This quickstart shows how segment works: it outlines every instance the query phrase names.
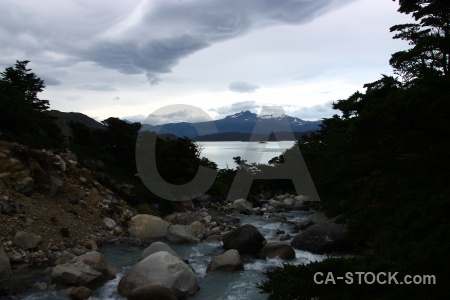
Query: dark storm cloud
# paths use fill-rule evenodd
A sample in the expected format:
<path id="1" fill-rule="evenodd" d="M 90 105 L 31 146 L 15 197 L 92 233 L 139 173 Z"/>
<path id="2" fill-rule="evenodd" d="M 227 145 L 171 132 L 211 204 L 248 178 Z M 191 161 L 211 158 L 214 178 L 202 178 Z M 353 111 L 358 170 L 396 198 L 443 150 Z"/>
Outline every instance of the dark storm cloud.
<path id="1" fill-rule="evenodd" d="M 71 64 L 82 62 L 93 62 L 105 68 L 113 69 L 126 74 L 145 74 L 150 84 L 158 84 L 163 74 L 170 73 L 180 60 L 215 43 L 241 36 L 256 28 L 281 24 L 301 24 L 312 20 L 319 15 L 355 0 L 285 0 L 273 1 L 269 0 L 189 1 L 106 1 L 60 1 L 39 1 L 39 5 L 32 1 L 6 1 L 0 2 L 0 10 L 3 16 L 0 21 L 1 33 L 9 43 L 0 45 L 0 50 L 7 60 L 20 53 L 30 58 L 45 56 L 47 61 L 53 57 L 55 65 L 60 65 L 65 59 Z M 56 8 L 51 11 L 50 6 Z"/>
<path id="2" fill-rule="evenodd" d="M 255 84 L 250 83 L 241 81 L 237 81 L 239 82 L 233 82 L 229 84 L 229 89 L 234 92 L 243 93 L 251 93 L 260 88 L 260 86 Z"/>

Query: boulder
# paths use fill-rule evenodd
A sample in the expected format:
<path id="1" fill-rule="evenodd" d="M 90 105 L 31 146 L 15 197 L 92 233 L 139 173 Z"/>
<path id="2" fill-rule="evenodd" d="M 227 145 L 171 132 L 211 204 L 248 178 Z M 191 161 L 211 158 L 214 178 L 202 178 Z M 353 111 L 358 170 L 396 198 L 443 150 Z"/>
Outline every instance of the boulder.
<path id="1" fill-rule="evenodd" d="M 251 203 L 244 199 L 238 199 L 234 201 L 232 206 L 233 208 L 234 209 L 239 211 L 244 210 L 251 210 L 253 207 Z"/>
<path id="2" fill-rule="evenodd" d="M 152 283 L 132 290 L 128 295 L 127 300 L 146 300 L 150 299 L 167 300 L 177 300 L 176 294 L 173 290 L 159 283 Z"/>
<path id="3" fill-rule="evenodd" d="M 205 234 L 206 233 L 206 229 L 204 225 L 200 222 L 199 221 L 196 221 L 192 222 L 189 226 L 194 229 L 197 233 L 201 234 Z"/>
<path id="4" fill-rule="evenodd" d="M 262 248 L 261 252 L 264 256 L 270 258 L 274 258 L 278 257 L 285 260 L 293 259 L 297 256 L 295 256 L 295 251 L 292 246 L 289 245 L 284 243 L 278 242 L 269 242 Z"/>
<path id="5" fill-rule="evenodd" d="M 239 270 L 243 270 L 244 268 L 243 263 L 239 254 L 238 250 L 231 249 L 220 255 L 213 257 L 206 271 L 207 273 L 212 271 L 216 271 L 233 272 Z"/>
<path id="6" fill-rule="evenodd" d="M 316 212 L 304 218 L 307 218 L 313 222 L 315 224 L 319 224 L 325 222 L 329 220 L 325 215 L 323 212 Z"/>
<path id="7" fill-rule="evenodd" d="M 130 225 L 128 230 L 131 236 L 139 239 L 145 241 L 153 241 L 154 239 L 163 238 L 167 234 L 167 230 L 169 226 L 169 223 L 156 216 L 144 214 L 134 216 L 131 220 Z"/>
<path id="8" fill-rule="evenodd" d="M 222 241 L 226 250 L 233 249 L 238 250 L 240 254 L 256 254 L 260 252 L 262 248 L 266 243 L 265 239 L 255 226 L 248 224 L 241 226 L 223 236 Z"/>
<path id="9" fill-rule="evenodd" d="M 195 236 L 197 236 L 197 231 L 191 227 L 187 225 L 172 225 L 168 230 L 166 237 L 168 240 L 174 243 L 194 243 L 199 242 L 199 239 Z"/>
<path id="10" fill-rule="evenodd" d="M 93 293 L 91 289 L 82 286 L 80 287 L 71 287 L 66 290 L 66 293 L 72 298 L 70 299 L 79 300 L 84 300 L 88 299 L 92 296 L 92 292 Z"/>
<path id="11" fill-rule="evenodd" d="M 111 279 L 115 278 L 118 272 L 117 268 L 112 264 L 100 253 L 96 251 L 91 251 L 79 256 L 79 259 L 96 270 L 102 273 L 107 279 Z"/>
<path id="12" fill-rule="evenodd" d="M 135 288 L 144 288 L 146 285 L 159 283 L 171 289 L 175 294 L 178 299 L 193 295 L 199 288 L 196 276 L 190 267 L 176 256 L 164 251 L 160 251 L 150 255 L 131 268 L 124 276 L 118 284 L 118 292 L 123 296 L 128 297 Z"/>
<path id="13" fill-rule="evenodd" d="M 273 207 L 274 208 L 282 207 L 283 205 L 283 203 L 279 201 L 271 199 L 270 201 L 269 199 L 269 206 Z"/>
<path id="14" fill-rule="evenodd" d="M 8 289 L 9 285 L 10 278 L 12 274 L 12 271 L 9 258 L 8 257 L 5 253 L 2 247 L 0 247 L 0 295 L 1 295 L 3 291 Z"/>
<path id="15" fill-rule="evenodd" d="M 290 207 L 288 206 L 293 206 L 295 202 L 293 198 L 287 198 L 283 200 L 283 203 L 284 205 Z"/>
<path id="16" fill-rule="evenodd" d="M 170 246 L 163 242 L 153 242 L 150 246 L 145 249 L 140 256 L 139 261 L 141 261 L 152 254 L 157 253 L 155 252 L 165 251 L 171 254 L 172 255 L 177 257 L 181 259 L 179 256 Z"/>
<path id="17" fill-rule="evenodd" d="M 37 247 L 42 241 L 42 237 L 37 235 L 30 234 L 26 232 L 22 231 L 18 231 L 14 237 L 13 240 L 13 244 L 18 246 L 24 250 L 33 249 Z"/>
<path id="18" fill-rule="evenodd" d="M 302 232 L 295 236 L 291 243 L 294 248 L 307 251 L 314 253 L 322 253 L 336 251 L 344 251 L 350 249 L 350 245 L 346 242 L 345 238 L 347 231 L 347 226 L 344 224 L 338 224 L 331 222 L 325 222 L 323 223 L 313 225 L 307 228 Z"/>
<path id="19" fill-rule="evenodd" d="M 51 276 L 52 280 L 52 283 L 66 285 L 71 285 L 91 287 L 95 287 L 116 276 L 117 270 L 103 255 L 95 251 L 89 252 L 74 258 L 67 263 L 58 265 L 53 268 Z"/>

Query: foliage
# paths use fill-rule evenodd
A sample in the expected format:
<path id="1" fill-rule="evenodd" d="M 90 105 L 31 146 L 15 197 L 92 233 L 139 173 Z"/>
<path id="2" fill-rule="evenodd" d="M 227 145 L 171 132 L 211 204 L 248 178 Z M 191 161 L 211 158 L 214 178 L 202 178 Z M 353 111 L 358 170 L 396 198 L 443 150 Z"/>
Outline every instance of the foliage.
<path id="1" fill-rule="evenodd" d="M 64 139 L 59 129 L 55 123 L 55 119 L 45 113 L 49 105 L 49 100 L 40 100 L 36 95 L 45 88 L 43 80 L 37 77 L 31 70 L 26 68 L 28 61 L 17 61 L 15 67 L 8 67 L 0 75 L 0 138 L 14 141 L 36 147 L 62 147 Z"/>
<path id="2" fill-rule="evenodd" d="M 368 251 L 374 254 L 349 260 L 337 259 L 296 267 L 290 266 L 267 273 L 269 280 L 259 287 L 268 294 L 270 299 L 309 299 L 316 297 L 323 299 L 393 299 L 401 297 L 417 299 L 434 299 L 445 298 L 446 289 L 445 284 L 450 278 L 450 223 L 446 214 L 450 209 L 450 156 L 450 98 L 448 68 L 448 49 L 442 45 L 450 45 L 448 9 L 448 1 L 406 1 L 400 1 L 400 11 L 413 14 L 420 24 L 412 26 L 397 25 L 392 28 L 400 32 L 394 37 L 410 40 L 414 48 L 404 52 L 405 56 L 394 54 L 392 63 L 397 73 L 403 75 L 403 82 L 393 77 L 383 75 L 381 79 L 365 85 L 365 92 L 356 92 L 347 99 L 338 101 L 332 105 L 340 114 L 324 120 L 320 132 L 308 135 L 298 143 L 323 204 L 329 215 L 345 214 L 350 229 L 349 238 L 354 242 L 355 250 Z M 310 282 L 315 271 L 340 273 L 359 271 L 369 272 L 399 272 L 403 274 L 422 275 L 430 274 L 437 276 L 437 284 L 428 286 L 381 285 L 317 285 Z"/>

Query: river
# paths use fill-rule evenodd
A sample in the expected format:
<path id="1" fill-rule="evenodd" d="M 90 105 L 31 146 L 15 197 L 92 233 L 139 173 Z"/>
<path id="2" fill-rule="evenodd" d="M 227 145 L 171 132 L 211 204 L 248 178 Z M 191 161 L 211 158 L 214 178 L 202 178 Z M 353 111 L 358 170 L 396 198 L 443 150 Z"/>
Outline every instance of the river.
<path id="1" fill-rule="evenodd" d="M 255 285 L 267 279 L 262 272 L 282 265 L 283 261 L 279 259 L 260 259 L 244 257 L 244 271 L 230 273 L 216 272 L 206 274 L 206 269 L 213 256 L 223 253 L 222 243 L 207 243 L 178 245 L 167 243 L 182 257 L 188 260 L 198 277 L 200 289 L 193 297 L 187 299 L 192 300 L 262 300 L 267 299 L 266 295 L 260 293 Z M 107 259 L 117 266 L 120 271 L 116 279 L 110 281 L 95 291 L 92 300 L 126 299 L 117 294 L 117 285 L 127 270 L 137 263 L 142 249 L 133 246 L 123 245 L 109 245 L 102 247 L 100 251 L 105 255 Z M 276 241 L 277 237 L 275 233 L 278 228 L 287 232 L 291 232 L 291 225 L 271 220 L 263 216 L 236 215 L 240 218 L 240 225 L 249 224 L 255 225 L 268 241 Z M 63 299 L 68 298 L 60 292 L 51 292 L 45 291 L 12 298 L 13 299 L 42 300 Z M 296 249 L 296 258 L 288 263 L 297 264 L 306 264 L 310 262 L 323 260 L 327 256 L 314 254 Z M 287 212 L 286 217 L 291 221 L 306 216 L 306 212 Z"/>

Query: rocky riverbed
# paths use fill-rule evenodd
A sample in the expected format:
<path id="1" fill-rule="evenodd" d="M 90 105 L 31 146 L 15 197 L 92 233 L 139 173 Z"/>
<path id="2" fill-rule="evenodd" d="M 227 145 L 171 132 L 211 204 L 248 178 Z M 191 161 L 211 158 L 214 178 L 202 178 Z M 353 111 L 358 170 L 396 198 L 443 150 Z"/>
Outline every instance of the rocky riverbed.
<path id="1" fill-rule="evenodd" d="M 143 299 L 152 295 L 164 295 L 165 299 L 174 299 L 199 295 L 199 279 L 203 285 L 206 273 L 241 273 L 259 260 L 275 259 L 289 261 L 299 259 L 299 249 L 317 253 L 345 250 L 345 225 L 329 219 L 317 210 L 321 203 L 309 201 L 308 195 L 279 194 L 269 198 L 236 199 L 232 202 L 213 202 L 207 194 L 182 206 L 188 210 L 169 215 L 164 218 L 147 214 L 139 214 L 116 193 L 101 183 L 96 173 L 82 166 L 73 154 L 65 152 L 56 153 L 45 150 L 34 150 L 15 144 L 0 141 L 0 295 L 11 295 L 42 291 L 46 293 L 63 290 L 63 294 L 74 299 L 87 299 L 100 287 L 114 283 L 119 295 L 133 299 Z M 139 248 L 139 260 L 130 265 L 126 272 L 113 264 L 102 254 L 102 245 L 126 245 Z M 193 255 L 180 255 L 178 245 L 188 245 L 190 251 L 209 251 L 207 258 L 196 264 Z M 271 230 L 259 228 L 259 223 L 251 224 L 255 215 Z M 179 282 L 180 286 L 172 285 L 171 282 Z M 295 215 L 292 211 L 302 212 Z"/>

